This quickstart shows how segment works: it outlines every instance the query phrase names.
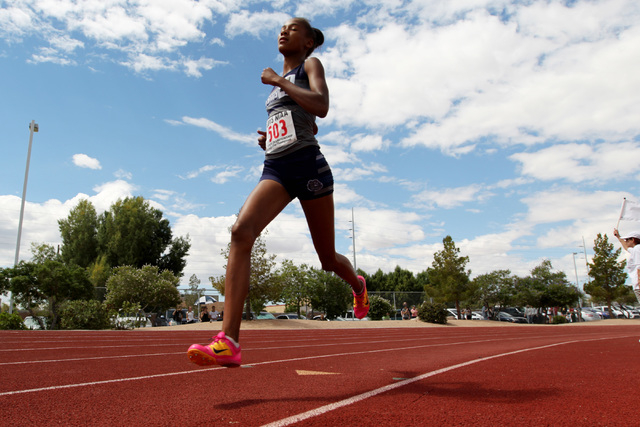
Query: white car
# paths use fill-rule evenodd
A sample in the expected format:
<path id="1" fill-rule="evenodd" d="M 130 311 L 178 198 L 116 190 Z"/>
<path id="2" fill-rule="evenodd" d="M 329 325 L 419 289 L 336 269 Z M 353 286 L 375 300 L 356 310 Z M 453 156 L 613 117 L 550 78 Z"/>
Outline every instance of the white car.
<path id="1" fill-rule="evenodd" d="M 625 316 L 623 312 L 613 306 L 611 308 L 613 315 L 613 317 L 610 312 L 609 314 L 608 306 L 599 306 L 595 308 L 605 313 L 605 318 L 607 314 L 610 318 L 625 318 L 628 316 Z"/>
<path id="2" fill-rule="evenodd" d="M 26 316 L 23 322 L 27 328 L 33 330 L 37 330 L 41 329 L 41 327 L 37 319 L 31 316 Z M 44 317 L 40 317 L 40 318 L 46 326 L 46 322 Z"/>
<path id="3" fill-rule="evenodd" d="M 580 311 L 582 319 L 582 321 L 588 322 L 589 321 L 601 320 L 602 316 L 596 311 L 588 308 L 582 308 Z"/>

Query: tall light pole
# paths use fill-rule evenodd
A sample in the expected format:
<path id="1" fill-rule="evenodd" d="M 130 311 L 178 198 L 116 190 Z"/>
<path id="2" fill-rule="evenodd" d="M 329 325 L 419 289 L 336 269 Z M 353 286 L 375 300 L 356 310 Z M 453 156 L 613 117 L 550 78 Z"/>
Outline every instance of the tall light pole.
<path id="1" fill-rule="evenodd" d="M 589 272 L 589 267 L 587 255 L 586 248 L 586 244 L 584 238 L 584 236 L 582 236 L 583 244 L 582 246 L 584 251 L 585 262 L 587 270 L 586 269 L 588 275 Z"/>
<path id="2" fill-rule="evenodd" d="M 38 123 L 37 125 L 33 119 L 29 125 L 30 133 L 26 166 L 24 182 L 23 187 L 21 207 L 20 214 L 18 231 L 16 249 L 14 263 L 14 267 L 18 265 L 22 230 L 24 211 L 25 204 L 29 169 L 30 165 L 30 160 L 32 148 L 33 134 L 39 130 Z M 13 313 L 13 293 L 11 293 L 10 302 L 9 313 Z"/>
<path id="3" fill-rule="evenodd" d="M 578 254 L 575 252 L 572 253 L 573 257 L 574 267 L 576 279 L 576 288 L 579 293 L 580 291 L 577 270 L 576 260 L 575 256 Z M 581 316 L 581 298 L 579 298 L 578 313 L 578 322 L 582 321 Z"/>

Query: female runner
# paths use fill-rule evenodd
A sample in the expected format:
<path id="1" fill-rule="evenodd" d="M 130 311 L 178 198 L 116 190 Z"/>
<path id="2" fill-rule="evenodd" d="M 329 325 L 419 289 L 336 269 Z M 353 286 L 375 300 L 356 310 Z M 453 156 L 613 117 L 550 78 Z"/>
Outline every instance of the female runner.
<path id="1" fill-rule="evenodd" d="M 267 225 L 295 198 L 299 199 L 307 221 L 314 246 L 324 270 L 334 272 L 352 287 L 354 298 L 354 314 L 359 318 L 365 317 L 370 307 L 364 278 L 357 275 L 349 260 L 335 251 L 333 180 L 331 170 L 320 150 L 315 135 L 317 131 L 315 117 L 326 117 L 329 107 L 329 95 L 322 64 L 317 58 L 308 56 L 325 41 L 322 32 L 312 27 L 305 18 L 292 18 L 282 27 L 278 39 L 278 48 L 284 59 L 282 77 L 270 68 L 263 69 L 261 82 L 274 87 L 266 102 L 268 117 L 266 131 L 259 131 L 258 143 L 266 151 L 262 177 L 245 202 L 231 231 L 231 241 L 225 281 L 225 301 L 222 331 L 206 346 L 195 344 L 188 349 L 188 359 L 199 365 L 241 366 L 241 349 L 238 343 L 243 308 L 249 289 L 251 253 L 254 242 Z"/>

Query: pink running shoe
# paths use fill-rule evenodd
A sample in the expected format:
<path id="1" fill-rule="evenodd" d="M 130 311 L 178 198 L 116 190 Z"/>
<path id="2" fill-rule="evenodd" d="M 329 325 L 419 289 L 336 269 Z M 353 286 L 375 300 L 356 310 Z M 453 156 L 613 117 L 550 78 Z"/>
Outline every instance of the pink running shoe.
<path id="1" fill-rule="evenodd" d="M 237 367 L 241 365 L 241 350 L 239 345 L 236 345 L 227 338 L 224 332 L 220 332 L 209 345 L 203 346 L 199 344 L 194 344 L 189 347 L 187 354 L 190 361 L 200 366 L 219 365 L 229 367 Z"/>
<path id="2" fill-rule="evenodd" d="M 359 279 L 363 286 L 363 290 L 358 296 L 353 291 L 354 299 L 353 307 L 354 309 L 354 314 L 358 319 L 362 319 L 366 316 L 368 312 L 370 307 L 368 295 L 366 287 L 366 282 L 363 276 L 358 276 L 358 281 Z"/>

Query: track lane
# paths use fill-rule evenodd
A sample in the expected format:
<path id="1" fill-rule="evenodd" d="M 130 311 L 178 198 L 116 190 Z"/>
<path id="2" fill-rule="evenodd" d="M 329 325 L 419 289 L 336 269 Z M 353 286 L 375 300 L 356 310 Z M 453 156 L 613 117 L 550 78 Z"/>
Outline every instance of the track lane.
<path id="1" fill-rule="evenodd" d="M 85 365 L 67 362 L 76 372 L 65 372 L 58 380 L 76 375 L 88 383 L 70 389 L 50 389 L 16 395 L 0 396 L 0 403 L 6 408 L 10 396 L 9 415 L 17 417 L 13 421 L 33 422 L 44 414 L 50 419 L 71 423 L 81 422 L 83 410 L 101 414 L 100 420 L 126 419 L 133 422 L 166 424 L 181 421 L 184 413 L 205 413 L 208 424 L 236 422 L 248 425 L 257 425 L 340 401 L 420 374 L 492 354 L 541 342 L 550 343 L 566 340 L 566 335 L 576 335 L 576 330 L 543 328 L 506 329 L 499 332 L 473 329 L 439 330 L 389 330 L 361 333 L 357 330 L 293 333 L 270 331 L 243 334 L 243 351 L 247 367 L 238 369 L 204 369 L 189 365 L 183 353 L 168 357 L 159 357 L 142 363 L 138 360 L 93 361 Z M 177 344 L 167 343 L 167 338 L 159 339 L 169 346 L 201 340 L 202 334 L 183 334 L 175 335 Z M 40 379 L 33 383 L 41 384 L 43 364 L 34 363 L 32 367 L 16 377 L 23 380 L 31 374 Z M 579 331 L 584 338 L 603 336 L 603 331 L 593 327 Z M 97 375 L 114 381 L 91 385 L 89 380 Z M 213 391 L 204 398 L 199 391 L 202 385 L 207 385 Z M 292 349 L 280 348 L 272 343 L 274 339 L 287 343 Z M 350 344 L 363 336 L 375 344 Z M 57 371 L 55 362 L 48 362 L 46 370 Z M 325 375 L 298 374 L 298 371 L 321 372 Z M 5 376 L 9 367 L 0 366 L 0 375 Z M 355 404 L 337 414 L 348 413 L 359 404 Z M 106 375 L 104 371 L 121 373 L 121 377 Z M 613 329 L 607 326 L 605 335 L 610 337 Z M 141 372 L 158 372 L 150 376 L 140 375 Z M 158 408 L 149 414 L 149 407 Z M 348 348 L 358 346 L 358 352 Z M 305 340 L 293 346 L 298 339 Z M 335 351 L 340 346 L 343 352 Z M 332 342 L 332 346 L 322 344 Z"/>

